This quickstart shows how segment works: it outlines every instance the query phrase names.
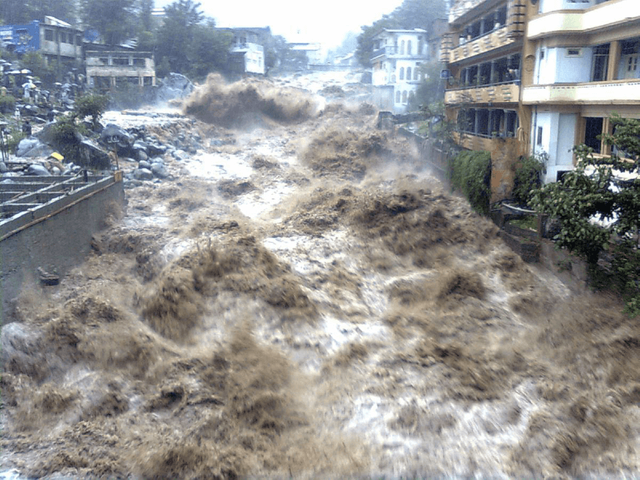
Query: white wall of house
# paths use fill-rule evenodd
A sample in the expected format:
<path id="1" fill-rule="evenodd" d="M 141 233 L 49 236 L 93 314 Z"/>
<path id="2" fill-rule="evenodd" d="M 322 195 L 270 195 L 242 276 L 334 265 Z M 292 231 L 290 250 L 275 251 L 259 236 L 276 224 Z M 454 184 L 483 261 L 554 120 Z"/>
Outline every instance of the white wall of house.
<path id="1" fill-rule="evenodd" d="M 567 114 L 551 111 L 534 113 L 531 137 L 534 141 L 532 149 L 533 154 L 548 154 L 548 159 L 545 178 L 545 183 L 556 181 L 558 172 L 573 170 L 573 156 L 572 149 L 574 145 L 575 131 L 578 118 L 577 114 Z"/>
<path id="2" fill-rule="evenodd" d="M 572 48 L 561 47 L 553 48 L 538 47 L 537 58 L 540 59 L 542 50 L 544 50 L 544 58 L 540 60 L 536 63 L 536 69 L 534 75 L 534 83 L 543 85 L 561 83 L 577 83 L 590 81 L 593 49 L 588 47 Z"/>
<path id="3" fill-rule="evenodd" d="M 561 10 L 565 10 L 584 9 L 596 5 L 596 0 L 540 0 L 540 13 L 545 13 L 553 11 Z"/>
<path id="4" fill-rule="evenodd" d="M 246 43 L 247 50 L 244 56 L 245 66 L 245 73 L 265 74 L 265 67 L 263 47 L 259 45 L 251 43 Z"/>

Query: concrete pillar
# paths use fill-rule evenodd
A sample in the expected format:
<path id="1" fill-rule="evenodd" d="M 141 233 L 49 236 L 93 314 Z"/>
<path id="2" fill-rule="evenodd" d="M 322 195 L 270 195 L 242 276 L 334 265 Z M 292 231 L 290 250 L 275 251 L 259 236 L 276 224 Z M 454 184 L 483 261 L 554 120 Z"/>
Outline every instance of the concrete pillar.
<path id="1" fill-rule="evenodd" d="M 619 65 L 621 53 L 621 48 L 620 41 L 612 41 L 610 45 L 608 64 L 607 80 L 615 80 L 617 76 L 618 72 Z"/>

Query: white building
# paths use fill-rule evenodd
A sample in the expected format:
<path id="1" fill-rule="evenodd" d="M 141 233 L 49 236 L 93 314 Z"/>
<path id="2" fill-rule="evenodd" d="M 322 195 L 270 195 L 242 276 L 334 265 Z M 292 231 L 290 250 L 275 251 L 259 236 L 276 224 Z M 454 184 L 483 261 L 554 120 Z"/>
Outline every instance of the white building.
<path id="1" fill-rule="evenodd" d="M 261 34 L 270 34 L 270 30 L 268 28 L 238 28 L 228 29 L 234 36 L 230 51 L 230 63 L 232 72 L 243 74 L 248 73 L 254 74 L 264 75 L 266 71 L 264 46 L 262 44 Z"/>
<path id="2" fill-rule="evenodd" d="M 373 67 L 372 78 L 374 103 L 383 110 L 389 110 L 395 113 L 405 113 L 407 105 L 421 81 L 421 65 L 429 60 L 427 37 L 427 31 L 422 29 L 404 30 L 397 30 L 385 29 L 373 37 L 374 45 L 371 61 Z"/>
<path id="3" fill-rule="evenodd" d="M 524 59 L 532 68 L 533 77 L 530 85 L 526 85 L 522 92 L 522 103 L 532 108 L 531 129 L 532 151 L 549 155 L 546 181 L 556 181 L 564 171 L 573 169 L 575 162 L 572 146 L 583 143 L 593 148 L 595 153 L 605 155 L 610 154 L 610 147 L 602 142 L 598 135 L 612 132 L 609 118 L 613 113 L 632 118 L 640 118 L 640 71 L 639 67 L 640 45 L 640 2 L 636 0 L 541 0 L 537 11 L 529 17 L 527 37 L 530 54 Z"/>

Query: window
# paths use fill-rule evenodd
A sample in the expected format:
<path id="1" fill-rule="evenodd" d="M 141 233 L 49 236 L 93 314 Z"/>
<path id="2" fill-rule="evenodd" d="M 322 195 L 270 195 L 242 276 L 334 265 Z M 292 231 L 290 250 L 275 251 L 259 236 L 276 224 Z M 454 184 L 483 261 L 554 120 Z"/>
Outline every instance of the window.
<path id="1" fill-rule="evenodd" d="M 400 55 L 404 55 L 405 46 L 405 42 L 403 39 L 400 44 Z"/>
<path id="2" fill-rule="evenodd" d="M 586 118 L 585 138 L 584 143 L 588 146 L 592 148 L 597 153 L 601 153 L 601 141 L 598 137 L 602 134 L 603 124 L 603 118 Z"/>
<path id="3" fill-rule="evenodd" d="M 133 65 L 136 66 L 144 67 L 145 65 L 145 59 L 143 58 L 134 58 L 133 61 Z"/>
<path id="4" fill-rule="evenodd" d="M 516 111 L 506 111 L 506 137 L 515 137 L 518 127 L 518 117 Z"/>
<path id="5" fill-rule="evenodd" d="M 414 70 L 414 80 L 416 81 L 420 80 L 420 76 L 418 68 L 418 66 L 416 66 L 416 68 Z"/>
<path id="6" fill-rule="evenodd" d="M 402 103 L 405 103 L 406 105 L 408 98 L 408 92 L 405 90 L 402 95 Z"/>
<path id="7" fill-rule="evenodd" d="M 489 131 L 489 110 L 483 109 L 478 109 L 476 113 L 476 121 L 477 129 L 476 134 L 488 136 L 490 132 Z"/>
<path id="8" fill-rule="evenodd" d="M 405 71 L 403 66 L 402 68 L 401 66 L 399 73 L 399 78 L 400 80 L 404 80 Z"/>
<path id="9" fill-rule="evenodd" d="M 538 146 L 542 146 L 543 127 L 542 126 L 538 126 L 537 129 L 536 139 L 536 143 Z"/>
<path id="10" fill-rule="evenodd" d="M 638 59 L 640 55 L 640 41 L 638 38 L 621 42 L 621 53 L 620 64 L 618 72 L 618 79 L 627 79 L 638 78 L 637 69 L 638 71 Z"/>
<path id="11" fill-rule="evenodd" d="M 491 63 L 485 63 L 481 65 L 480 66 L 480 80 L 479 84 L 482 85 L 486 85 L 490 83 L 491 79 Z"/>
<path id="12" fill-rule="evenodd" d="M 582 49 L 580 48 L 567 48 L 566 51 L 565 56 L 568 57 L 581 57 L 582 55 Z"/>
<path id="13" fill-rule="evenodd" d="M 76 35 L 76 46 L 82 46 L 82 36 L 80 35 Z"/>
<path id="14" fill-rule="evenodd" d="M 605 43 L 604 45 L 600 45 L 593 48 L 593 53 L 592 70 L 591 81 L 606 81 L 608 73 L 609 49 L 610 45 Z"/>
<path id="15" fill-rule="evenodd" d="M 490 122 L 489 130 L 491 136 L 502 136 L 504 131 L 504 120 L 505 114 L 504 110 L 491 110 L 489 114 L 489 124 Z"/>
<path id="16" fill-rule="evenodd" d="M 412 69 L 411 67 L 407 67 L 407 71 L 406 76 L 407 80 L 410 81 L 412 80 Z"/>
<path id="17" fill-rule="evenodd" d="M 410 39 L 407 43 L 407 55 L 412 55 L 412 42 Z"/>
<path id="18" fill-rule="evenodd" d="M 401 101 L 401 93 L 402 92 L 398 91 L 396 93 L 396 103 L 400 103 Z"/>
<path id="19" fill-rule="evenodd" d="M 49 29 L 45 29 L 45 40 L 48 41 L 53 41 L 54 37 L 54 35 L 53 30 Z"/>

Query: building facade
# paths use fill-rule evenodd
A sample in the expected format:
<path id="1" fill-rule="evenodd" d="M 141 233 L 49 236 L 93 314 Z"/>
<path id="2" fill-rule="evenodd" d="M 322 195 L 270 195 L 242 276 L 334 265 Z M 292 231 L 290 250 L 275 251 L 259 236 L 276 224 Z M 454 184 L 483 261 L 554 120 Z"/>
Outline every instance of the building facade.
<path id="1" fill-rule="evenodd" d="M 610 154 L 610 148 L 597 137 L 603 133 L 612 133 L 609 117 L 614 113 L 630 118 L 640 118 L 640 70 L 637 65 L 640 54 L 640 2 L 628 0 L 542 0 L 528 20 L 527 37 L 527 50 L 525 60 L 528 77 L 522 92 L 522 103 L 531 108 L 531 152 L 548 154 L 546 182 L 556 181 L 564 172 L 573 168 L 575 161 L 572 149 L 574 145 L 584 143 L 594 149 L 595 154 Z"/>
<path id="2" fill-rule="evenodd" d="M 403 30 L 385 29 L 373 37 L 374 46 L 371 61 L 373 68 L 372 74 L 373 94 L 374 103 L 381 109 L 401 113 L 406 112 L 408 104 L 422 80 L 421 65 L 429 60 L 429 51 L 427 39 L 427 31 L 423 29 Z"/>
<path id="3" fill-rule="evenodd" d="M 69 65 L 81 63 L 83 58 L 83 31 L 74 27 L 67 23 L 50 16 L 46 16 L 43 23 L 34 21 L 26 25 L 10 25 L 0 26 L 0 38 L 5 48 L 9 48 L 20 55 L 30 52 L 37 52 L 42 55 L 47 65 Z"/>
<path id="4" fill-rule="evenodd" d="M 129 86 L 149 87 L 156 85 L 155 65 L 153 53 L 149 52 L 143 52 L 123 49 L 115 51 L 113 46 L 99 48 L 99 45 L 92 45 L 93 49 L 85 51 L 85 61 L 87 85 L 91 88 L 103 91 L 118 87 Z"/>
<path id="5" fill-rule="evenodd" d="M 521 155 L 538 155 L 546 161 L 546 182 L 555 181 L 576 165 L 572 148 L 581 142 L 591 146 L 596 153 L 607 154 L 609 149 L 597 137 L 604 132 L 612 132 L 608 117 L 615 112 L 624 117 L 640 118 L 640 86 L 638 62 L 640 51 L 640 2 L 633 0 L 459 0 L 452 5 L 449 21 L 449 31 L 443 40 L 442 59 L 448 63 L 449 77 L 445 100 L 448 119 L 457 124 L 456 141 L 465 148 L 490 151 L 492 156 L 492 189 L 494 200 L 509 197 L 513 180 L 514 164 Z"/>
<path id="6" fill-rule="evenodd" d="M 223 29 L 232 32 L 234 36 L 230 50 L 229 61 L 230 69 L 233 73 L 242 74 L 251 74 L 264 75 L 266 71 L 265 54 L 263 43 L 263 35 L 271 34 L 268 27 L 264 29 L 260 28 L 245 28 Z"/>

